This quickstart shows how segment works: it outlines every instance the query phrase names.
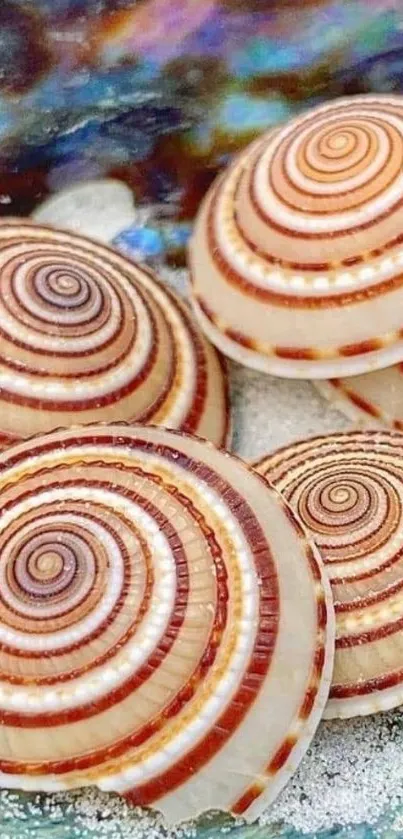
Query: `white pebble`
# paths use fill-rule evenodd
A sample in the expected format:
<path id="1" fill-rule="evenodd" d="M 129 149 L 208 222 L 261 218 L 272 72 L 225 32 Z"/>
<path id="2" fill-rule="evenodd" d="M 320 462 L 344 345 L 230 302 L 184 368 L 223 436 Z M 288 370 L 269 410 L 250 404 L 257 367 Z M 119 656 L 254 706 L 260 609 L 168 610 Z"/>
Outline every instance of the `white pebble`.
<path id="1" fill-rule="evenodd" d="M 65 189 L 47 199 L 33 211 L 32 218 L 39 222 L 82 234 L 105 243 L 111 242 L 114 237 L 134 223 L 136 216 L 136 212 L 131 191 L 124 183 L 113 179 L 104 179 L 84 182 Z"/>

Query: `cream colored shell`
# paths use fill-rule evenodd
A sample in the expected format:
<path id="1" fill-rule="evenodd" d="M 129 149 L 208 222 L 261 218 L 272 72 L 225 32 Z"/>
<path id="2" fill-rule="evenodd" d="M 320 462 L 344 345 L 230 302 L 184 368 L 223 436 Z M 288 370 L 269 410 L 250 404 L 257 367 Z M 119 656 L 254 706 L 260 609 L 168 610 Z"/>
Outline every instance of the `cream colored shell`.
<path id="1" fill-rule="evenodd" d="M 157 279 L 146 267 L 138 265 L 112 249 L 76 234 L 57 230 L 20 219 L 0 221 L 0 447 L 31 434 L 77 423 L 96 421 L 139 421 L 176 428 L 208 438 L 218 445 L 226 444 L 229 431 L 229 409 L 226 373 L 221 359 L 202 334 L 186 305 Z"/>
<path id="2" fill-rule="evenodd" d="M 314 539 L 321 553 L 332 586 L 336 615 L 336 645 L 335 664 L 329 702 L 325 712 L 326 717 L 347 717 L 388 710 L 403 704 L 403 434 L 396 431 L 369 431 L 337 433 L 291 444 L 259 461 L 257 467 L 283 495 Z"/>
<path id="3" fill-rule="evenodd" d="M 358 376 L 333 379 L 314 382 L 320 393 L 335 407 L 361 427 L 388 427 L 403 431 L 403 366 L 399 364 L 380 370 Z"/>
<path id="4" fill-rule="evenodd" d="M 253 820 L 288 780 L 309 744 L 327 701 L 333 663 L 334 619 L 330 593 L 318 556 L 280 495 L 242 462 L 197 439 L 161 429 L 120 425 L 96 425 L 48 434 L 9 448 L 0 455 L 0 571 L 2 604 L 0 626 L 0 785 L 31 790 L 55 790 L 90 785 L 124 794 L 131 803 L 159 808 L 170 823 L 190 818 L 205 810 L 224 809 Z"/>
<path id="5" fill-rule="evenodd" d="M 200 209 L 190 249 L 193 305 L 205 333 L 224 353 L 249 366 L 280 376 L 322 378 L 358 374 L 387 366 L 403 359 L 403 235 L 402 214 L 403 192 L 403 98 L 398 96 L 368 96 L 337 100 L 307 112 L 266 135 L 241 154 L 212 187 Z"/>

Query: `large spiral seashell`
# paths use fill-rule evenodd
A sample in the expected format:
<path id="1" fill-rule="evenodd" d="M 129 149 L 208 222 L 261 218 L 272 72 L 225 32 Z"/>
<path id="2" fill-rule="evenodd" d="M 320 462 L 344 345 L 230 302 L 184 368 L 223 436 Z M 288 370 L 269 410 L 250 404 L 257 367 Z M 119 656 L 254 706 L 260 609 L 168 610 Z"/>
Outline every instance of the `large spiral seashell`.
<path id="1" fill-rule="evenodd" d="M 226 441 L 228 430 L 228 413 L 226 376 L 217 353 L 205 340 L 186 307 L 173 293 L 158 283 L 149 271 L 108 248 L 75 234 L 58 231 L 21 220 L 6 220 L 0 223 L 0 445 L 61 426 L 94 421 L 141 421 L 180 429 L 206 437 L 220 445 Z"/>
<path id="2" fill-rule="evenodd" d="M 403 97 L 379 95 L 345 98 L 319 107 L 266 134 L 241 154 L 211 189 L 200 210 L 191 247 L 192 290 L 195 312 L 205 332 L 222 351 L 244 364 L 281 376 L 322 378 L 358 374 L 403 360 L 403 229 L 401 213 L 403 198 Z"/>
<path id="3" fill-rule="evenodd" d="M 324 715 L 330 717 L 345 717 L 390 709 L 403 703 L 403 434 L 386 430 L 334 434 L 296 443 L 268 456 L 257 464 L 258 468 L 285 497 L 313 537 L 322 555 L 332 587 L 336 613 L 336 646 L 335 665 L 329 703 Z"/>
<path id="4" fill-rule="evenodd" d="M 317 389 L 334 407 L 361 427 L 389 427 L 403 432 L 403 364 L 397 364 L 383 370 L 379 370 L 357 376 L 336 378 L 315 383 Z"/>
<path id="5" fill-rule="evenodd" d="M 0 454 L 0 717 L 0 780 L 1 786 L 53 790 L 89 785 L 125 794 L 132 803 L 156 806 L 171 822 L 194 816 L 200 810 L 223 808 L 253 819 L 284 784 L 307 747 L 323 710 L 330 685 L 334 641 L 333 608 L 318 558 L 280 496 L 240 461 L 193 437 L 161 429 L 121 424 L 59 430 L 11 447 Z"/>

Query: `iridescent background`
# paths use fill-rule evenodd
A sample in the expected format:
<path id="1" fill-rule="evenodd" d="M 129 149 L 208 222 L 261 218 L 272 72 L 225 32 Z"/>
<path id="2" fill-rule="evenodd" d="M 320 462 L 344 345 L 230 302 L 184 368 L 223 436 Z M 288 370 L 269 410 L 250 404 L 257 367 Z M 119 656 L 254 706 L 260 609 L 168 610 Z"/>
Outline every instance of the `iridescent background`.
<path id="1" fill-rule="evenodd" d="M 234 153 L 264 129 L 315 103 L 344 94 L 403 91 L 403 0 L 0 0 L 0 215 L 27 215 L 50 194 L 79 181 L 108 176 L 122 180 L 131 188 L 136 204 L 152 208 L 150 223 L 125 230 L 115 243 L 152 262 L 157 257 L 172 265 L 183 265 L 186 245 L 195 211 L 209 184 Z M 42 796 L 0 795 L 0 839 L 66 839 L 94 837 L 149 839 L 166 835 L 160 827 L 111 807 L 103 800 L 63 796 L 52 802 Z M 280 835 L 295 839 L 300 835 L 280 825 L 243 827 L 226 818 L 210 817 L 182 834 L 200 839 L 269 839 Z M 402 812 L 390 811 L 376 824 L 334 829 L 320 836 L 395 839 L 402 836 Z"/>
<path id="2" fill-rule="evenodd" d="M 153 204 L 156 229 L 128 232 L 127 245 L 143 246 L 151 258 L 162 249 L 171 261 L 181 261 L 192 218 L 206 188 L 231 155 L 258 132 L 315 102 L 344 94 L 400 90 L 403 77 L 403 0 L 153 0 L 0 0 L 0 214 L 27 214 L 49 194 L 77 181 L 107 175 L 122 179 L 132 188 L 137 203 Z"/>

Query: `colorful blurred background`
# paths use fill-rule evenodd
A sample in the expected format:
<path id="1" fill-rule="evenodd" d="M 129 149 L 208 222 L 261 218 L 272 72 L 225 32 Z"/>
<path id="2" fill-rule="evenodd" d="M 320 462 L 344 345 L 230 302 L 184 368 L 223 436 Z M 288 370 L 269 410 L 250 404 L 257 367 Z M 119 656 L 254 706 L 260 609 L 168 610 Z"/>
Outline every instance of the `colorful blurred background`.
<path id="1" fill-rule="evenodd" d="M 163 249 L 172 262 L 182 263 L 191 221 L 202 196 L 219 169 L 258 132 L 315 102 L 344 94 L 403 90 L 403 0 L 0 0 L 0 214 L 28 214 L 49 195 L 78 181 L 109 176 L 125 181 L 132 190 L 136 204 L 154 207 L 151 225 L 126 231 L 120 244 L 142 248 L 151 259 Z"/>

